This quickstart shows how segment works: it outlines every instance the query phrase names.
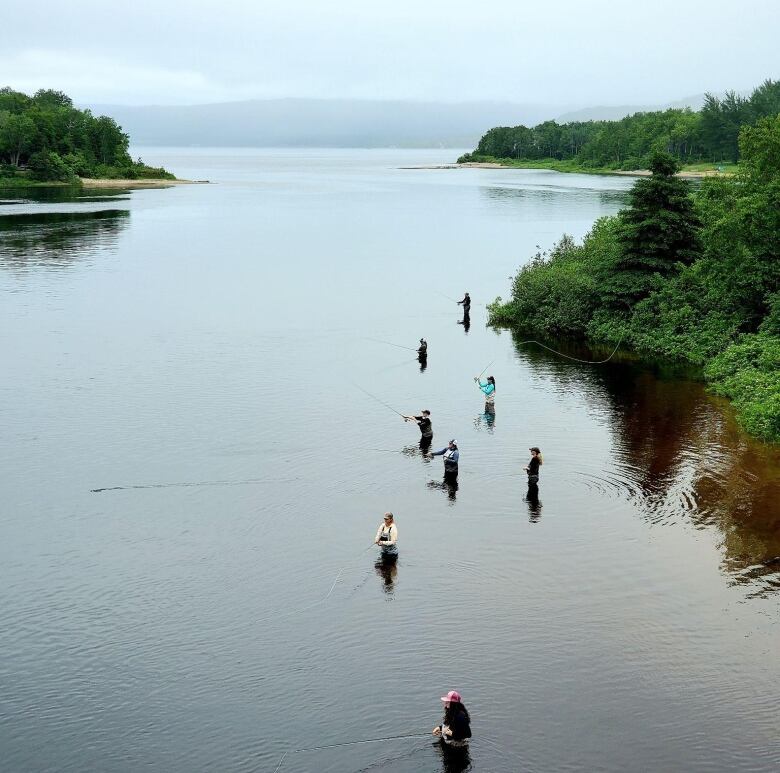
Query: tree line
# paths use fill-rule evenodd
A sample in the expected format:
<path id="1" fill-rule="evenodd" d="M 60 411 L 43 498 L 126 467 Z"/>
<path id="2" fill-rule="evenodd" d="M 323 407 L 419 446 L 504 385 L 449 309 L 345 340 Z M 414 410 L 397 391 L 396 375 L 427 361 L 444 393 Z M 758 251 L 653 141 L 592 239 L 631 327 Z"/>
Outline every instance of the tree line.
<path id="1" fill-rule="evenodd" d="M 173 178 L 166 170 L 146 166 L 140 159 L 135 161 L 128 155 L 129 137 L 110 116 L 95 117 L 90 111 L 75 108 L 70 97 L 58 90 L 41 89 L 32 96 L 5 87 L 0 90 L 0 179 L 31 179 L 39 181 L 75 181 L 79 177 L 106 178 Z"/>
<path id="2" fill-rule="evenodd" d="M 572 160 L 587 168 L 635 169 L 646 168 L 649 157 L 656 152 L 666 152 L 684 164 L 700 162 L 735 163 L 739 160 L 739 134 L 741 127 L 780 113 L 780 82 L 767 79 L 747 97 L 743 97 L 730 90 L 722 99 L 707 93 L 702 110 L 678 109 L 639 113 L 614 121 L 583 121 L 560 124 L 554 121 L 547 121 L 531 128 L 524 126 L 492 128 L 481 138 L 475 152 L 460 157 L 459 162 L 484 160 L 488 158 L 536 161 L 551 159 L 562 161 Z"/>
<path id="3" fill-rule="evenodd" d="M 714 391 L 733 399 L 743 426 L 759 437 L 780 442 L 780 114 L 741 128 L 738 139 L 739 165 L 736 175 L 706 179 L 694 193 L 686 181 L 675 176 L 680 160 L 660 151 L 648 161 L 653 176 L 638 180 L 630 193 L 630 205 L 616 216 L 600 219 L 580 245 L 566 235 L 549 252 L 536 254 L 516 275 L 508 303 L 498 299 L 489 308 L 491 323 L 509 325 L 555 337 L 568 336 L 614 346 L 621 343 L 640 352 L 699 365 Z"/>

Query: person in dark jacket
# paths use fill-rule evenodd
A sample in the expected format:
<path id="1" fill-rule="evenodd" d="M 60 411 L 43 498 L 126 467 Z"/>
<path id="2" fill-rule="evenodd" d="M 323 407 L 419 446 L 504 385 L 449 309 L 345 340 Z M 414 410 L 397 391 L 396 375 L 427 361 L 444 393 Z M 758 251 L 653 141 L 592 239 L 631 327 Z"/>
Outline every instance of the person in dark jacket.
<path id="1" fill-rule="evenodd" d="M 533 447 L 529 449 L 532 455 L 531 459 L 524 469 L 526 470 L 528 477 L 528 481 L 529 491 L 532 491 L 538 487 L 539 475 L 539 469 L 543 462 L 541 451 L 538 447 Z"/>
<path id="2" fill-rule="evenodd" d="M 420 365 L 420 371 L 424 372 L 427 366 L 427 342 L 421 338 L 420 341 L 420 345 L 417 351 L 417 358 Z"/>
<path id="3" fill-rule="evenodd" d="M 440 699 L 444 704 L 445 709 L 442 723 L 433 729 L 433 734 L 439 737 L 446 746 L 465 747 L 472 735 L 470 724 L 470 716 L 458 692 L 450 691 Z"/>
<path id="4" fill-rule="evenodd" d="M 466 292 L 463 299 L 456 303 L 463 306 L 464 316 L 469 314 L 470 310 L 471 300 L 468 292 Z"/>
<path id="5" fill-rule="evenodd" d="M 420 415 L 407 416 L 403 416 L 404 421 L 412 421 L 416 422 L 421 432 L 420 443 L 420 449 L 423 454 L 427 453 L 432 442 L 433 437 L 433 433 L 429 410 L 422 410 Z"/>

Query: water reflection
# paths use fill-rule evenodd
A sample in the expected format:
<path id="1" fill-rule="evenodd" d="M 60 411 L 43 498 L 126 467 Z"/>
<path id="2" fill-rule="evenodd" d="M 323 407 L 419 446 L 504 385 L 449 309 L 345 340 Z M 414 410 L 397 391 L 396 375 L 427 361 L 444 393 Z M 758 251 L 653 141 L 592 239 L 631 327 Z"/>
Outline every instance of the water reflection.
<path id="1" fill-rule="evenodd" d="M 471 769 L 471 760 L 469 747 L 454 747 L 439 741 L 435 745 L 441 758 L 442 766 L 442 773 L 464 773 Z"/>
<path id="2" fill-rule="evenodd" d="M 425 372 L 427 365 L 427 352 L 420 352 L 417 359 L 420 365 L 420 372 Z"/>
<path id="3" fill-rule="evenodd" d="M 499 186 L 484 187 L 479 190 L 486 198 L 495 202 L 507 202 L 529 204 L 555 205 L 560 203 L 561 196 L 565 196 L 569 206 L 580 203 L 584 206 L 593 204 L 594 196 L 598 198 L 600 204 L 608 206 L 612 209 L 626 205 L 628 201 L 628 190 L 616 190 L 612 189 L 594 190 L 589 187 L 576 188 L 540 183 L 530 185 L 526 183 L 523 187 Z M 626 181 L 628 188 L 634 181 Z"/>
<path id="4" fill-rule="evenodd" d="M 382 589 L 387 596 L 392 597 L 394 593 L 394 584 L 397 576 L 398 568 L 398 556 L 393 556 L 379 557 L 376 561 L 374 566 L 376 574 L 381 578 L 383 584 Z"/>
<path id="5" fill-rule="evenodd" d="M 424 464 L 430 464 L 432 460 L 428 455 L 431 447 L 432 438 L 422 437 L 417 445 L 409 445 L 405 446 L 401 449 L 401 453 L 405 456 L 412 457 L 420 456 Z"/>
<path id="6" fill-rule="evenodd" d="M 516 351 L 535 371 L 552 378 L 556 388 L 564 392 L 584 388 L 595 411 L 607 412 L 614 434 L 613 464 L 611 470 L 576 470 L 584 485 L 604 495 L 630 500 L 649 521 L 658 525 L 689 521 L 699 528 L 717 528 L 721 534 L 722 566 L 731 583 L 755 586 L 754 596 L 780 590 L 780 449 L 749 438 L 739 429 L 727 404 L 708 393 L 703 383 L 679 378 L 679 372 L 651 371 L 626 357 L 598 366 L 574 363 L 521 343 L 522 335 L 513 333 Z M 558 343 L 555 347 L 585 359 L 600 359 L 600 352 Z"/>
<path id="7" fill-rule="evenodd" d="M 0 266 L 13 271 L 23 272 L 38 268 L 49 269 L 60 269 L 70 266 L 89 251 L 113 246 L 119 234 L 129 221 L 129 210 L 109 209 L 100 211 L 17 214 L 0 217 Z"/>
<path id="8" fill-rule="evenodd" d="M 539 498 L 539 489 L 537 484 L 529 484 L 525 499 L 528 508 L 529 520 L 530 523 L 536 523 L 540 521 L 543 507 L 541 500 Z"/>
<path id="9" fill-rule="evenodd" d="M 0 203 L 4 204 L 33 203 L 80 203 L 94 201 L 107 201 L 126 200 L 131 189 L 117 189 L 87 188 L 62 186 L 4 187 L 0 184 Z"/>
<path id="10" fill-rule="evenodd" d="M 464 332 L 466 335 L 469 332 L 471 324 L 470 313 L 464 309 L 463 319 L 458 321 L 458 324 L 463 326 Z"/>
<path id="11" fill-rule="evenodd" d="M 459 475 L 446 472 L 445 473 L 442 481 L 430 480 L 427 485 L 430 490 L 440 490 L 446 493 L 451 504 L 454 504 L 459 489 L 458 476 Z"/>
<path id="12" fill-rule="evenodd" d="M 479 431 L 484 427 L 489 433 L 493 433 L 495 424 L 496 413 L 494 405 L 490 411 L 486 405 L 484 412 L 477 415 L 474 420 L 474 427 Z"/>

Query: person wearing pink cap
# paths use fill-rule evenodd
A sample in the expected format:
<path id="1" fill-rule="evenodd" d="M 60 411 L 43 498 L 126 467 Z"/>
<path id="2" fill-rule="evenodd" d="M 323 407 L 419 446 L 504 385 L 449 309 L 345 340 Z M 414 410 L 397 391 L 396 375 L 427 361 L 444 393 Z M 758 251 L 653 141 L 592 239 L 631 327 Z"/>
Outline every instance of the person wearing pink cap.
<path id="1" fill-rule="evenodd" d="M 442 724 L 433 729 L 433 734 L 440 737 L 443 743 L 448 746 L 459 747 L 465 747 L 472 735 L 470 725 L 470 716 L 458 692 L 450 691 L 440 699 L 444 704 L 444 716 Z"/>

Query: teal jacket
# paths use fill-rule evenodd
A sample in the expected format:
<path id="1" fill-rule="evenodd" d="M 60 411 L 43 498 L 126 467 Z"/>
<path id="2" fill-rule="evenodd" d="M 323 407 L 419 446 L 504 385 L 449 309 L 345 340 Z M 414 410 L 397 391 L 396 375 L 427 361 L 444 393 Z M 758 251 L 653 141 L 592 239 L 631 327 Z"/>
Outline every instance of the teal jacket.
<path id="1" fill-rule="evenodd" d="M 493 383 L 487 382 L 483 384 L 481 380 L 479 380 L 478 383 L 479 386 L 486 396 L 489 396 L 495 392 L 495 387 Z"/>

